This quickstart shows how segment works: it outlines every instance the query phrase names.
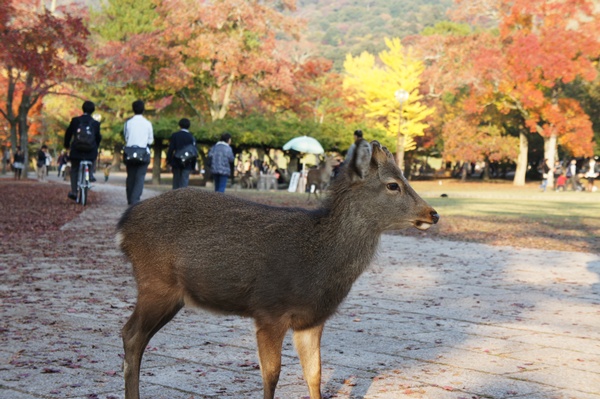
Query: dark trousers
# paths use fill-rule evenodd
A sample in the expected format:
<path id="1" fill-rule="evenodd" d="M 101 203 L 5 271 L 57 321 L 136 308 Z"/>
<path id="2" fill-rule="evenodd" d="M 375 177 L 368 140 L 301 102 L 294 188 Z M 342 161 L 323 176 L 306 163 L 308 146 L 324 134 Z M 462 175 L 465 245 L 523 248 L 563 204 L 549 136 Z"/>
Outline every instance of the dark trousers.
<path id="1" fill-rule="evenodd" d="M 148 163 L 140 165 L 126 165 L 127 174 L 126 183 L 126 193 L 128 205 L 133 205 L 140 201 L 141 196 L 143 191 L 144 185 L 145 176 L 148 168 Z"/>
<path id="2" fill-rule="evenodd" d="M 173 167 L 173 182 L 172 189 L 184 188 L 189 185 L 189 180 L 191 169 Z"/>
<path id="3" fill-rule="evenodd" d="M 569 177 L 568 182 L 568 183 L 571 187 L 573 191 L 577 191 L 579 184 L 578 180 L 579 180 L 577 175 L 576 175 Z"/>
<path id="4" fill-rule="evenodd" d="M 224 193 L 225 191 L 229 175 L 213 174 L 214 184 L 215 188 L 215 192 L 220 192 Z"/>
<path id="5" fill-rule="evenodd" d="M 71 185 L 71 193 L 75 194 L 77 193 L 78 173 L 79 168 L 81 160 L 79 160 L 71 159 L 70 181 Z"/>

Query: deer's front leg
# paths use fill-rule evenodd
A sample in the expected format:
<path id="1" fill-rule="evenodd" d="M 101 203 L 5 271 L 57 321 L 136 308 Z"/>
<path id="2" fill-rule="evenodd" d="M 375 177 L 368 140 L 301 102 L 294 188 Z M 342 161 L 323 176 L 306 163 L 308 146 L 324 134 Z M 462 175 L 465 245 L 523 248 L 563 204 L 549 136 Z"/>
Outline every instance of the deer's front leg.
<path id="1" fill-rule="evenodd" d="M 311 399 L 321 399 L 320 384 L 321 386 L 321 370 L 320 343 L 323 330 L 324 324 L 305 330 L 294 331 L 294 343 L 299 356 L 306 382 L 307 382 Z"/>
<path id="2" fill-rule="evenodd" d="M 256 320 L 256 332 L 260 365 L 263 382 L 264 394 L 264 399 L 273 399 L 276 386 L 278 382 L 281 368 L 281 353 L 283 340 L 287 331 L 288 327 L 281 322 L 271 323 Z"/>

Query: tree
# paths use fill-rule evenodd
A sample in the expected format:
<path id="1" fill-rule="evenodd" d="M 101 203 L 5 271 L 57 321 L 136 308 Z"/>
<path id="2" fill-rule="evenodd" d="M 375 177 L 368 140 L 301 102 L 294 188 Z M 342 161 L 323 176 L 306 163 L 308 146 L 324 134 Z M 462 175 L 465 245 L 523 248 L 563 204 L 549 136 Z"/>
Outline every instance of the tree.
<path id="1" fill-rule="evenodd" d="M 275 38 L 297 30 L 293 19 L 283 14 L 283 10 L 293 8 L 294 2 L 223 0 L 204 2 L 192 0 L 174 0 L 166 1 L 152 0 L 120 2 L 116 0 L 108 0 L 98 19 L 97 31 L 104 40 L 96 58 L 106 87 L 113 91 L 113 86 L 128 96 L 135 94 L 154 106 L 149 115 L 156 124 L 158 113 L 162 118 L 191 113 L 197 122 L 196 126 L 225 118 L 242 99 L 238 96 L 245 91 L 282 90 L 293 91 L 290 63 L 279 55 L 277 48 L 279 41 Z M 161 143 L 170 136 L 169 131 L 163 128 L 156 130 L 155 159 L 153 179 L 159 178 Z"/>
<path id="2" fill-rule="evenodd" d="M 295 1 L 219 0 L 207 3 L 190 0 L 175 0 L 167 2 L 161 2 L 157 8 L 162 24 L 159 34 L 160 43 L 165 50 L 166 60 L 157 71 L 157 86 L 173 91 L 198 117 L 207 111 L 212 121 L 224 118 L 229 112 L 235 97 L 236 89 L 242 85 L 258 91 L 271 90 L 290 92 L 294 90 L 291 62 L 281 56 L 278 50 L 279 37 L 297 37 L 298 25 L 295 19 L 282 13 L 287 9 L 294 10 Z"/>
<path id="3" fill-rule="evenodd" d="M 497 123 L 491 123 L 485 124 L 481 115 L 471 115 L 462 113 L 452 118 L 447 120 L 443 127 L 442 135 L 444 140 L 444 160 L 455 162 L 468 163 L 485 161 L 484 178 L 489 178 L 489 166 L 491 162 L 499 162 L 517 157 L 517 139 L 506 134 Z M 467 178 L 464 173 L 462 179 Z"/>
<path id="4" fill-rule="evenodd" d="M 423 121 L 433 113 L 432 109 L 421 103 L 422 96 L 419 91 L 421 83 L 420 77 L 424 69 L 423 63 L 414 56 L 411 51 L 405 51 L 399 39 L 386 39 L 385 40 L 388 49 L 379 53 L 378 57 L 381 64 L 377 64 L 374 56 L 366 52 L 357 57 L 348 54 L 344 65 L 345 71 L 344 88 L 355 92 L 351 96 L 359 99 L 365 112 L 365 116 L 374 122 L 375 127 L 386 132 L 389 136 L 398 138 L 395 146 L 398 165 L 403 169 L 404 165 L 404 152 L 415 148 L 414 136 L 422 136 L 427 126 Z M 410 93 L 408 99 L 401 108 L 394 94 L 400 88 Z"/>
<path id="5" fill-rule="evenodd" d="M 20 145 L 25 153 L 25 167 L 28 167 L 28 143 L 30 122 L 28 118 L 32 109 L 39 103 L 44 96 L 56 90 L 61 90 L 59 85 L 78 73 L 78 69 L 85 61 L 87 53 L 86 42 L 89 33 L 81 16 L 74 16 L 65 10 L 59 15 L 53 14 L 47 10 L 37 11 L 38 2 L 34 0 L 21 0 L 17 2 L 10 0 L 0 0 L 0 18 L 3 28 L 0 32 L 0 75 L 6 78 L 5 100 L 0 109 L 0 113 L 9 124 L 11 145 L 13 150 Z M 81 15 L 80 9 L 76 14 Z"/>
<path id="6" fill-rule="evenodd" d="M 600 22 L 594 2 L 590 0 L 553 1 L 549 0 L 491 0 L 477 3 L 478 8 L 465 1 L 458 1 L 463 7 L 459 9 L 463 16 L 486 15 L 498 22 L 499 33 L 495 46 L 480 49 L 471 54 L 473 76 L 488 77 L 474 85 L 473 95 L 480 97 L 480 104 L 493 98 L 500 109 L 519 111 L 523 121 L 521 133 L 521 151 L 515 176 L 515 185 L 524 185 L 527 166 L 527 131 L 540 134 L 545 140 L 546 157 L 553 165 L 556 151 L 556 144 L 561 136 L 571 137 L 578 136 L 575 154 L 591 154 L 593 133 L 590 123 L 585 123 L 587 117 L 575 101 L 566 101 L 564 87 L 579 78 L 589 82 L 596 77 L 595 61 L 600 55 Z M 565 113 L 582 122 L 574 124 L 561 123 Z M 577 125 L 579 129 L 575 132 L 569 126 Z"/>
<path id="7" fill-rule="evenodd" d="M 143 99 L 146 104 L 146 115 L 154 124 L 154 133 L 152 177 L 154 183 L 159 184 L 163 150 L 166 141 L 177 125 L 174 115 L 160 115 L 172 103 L 173 91 L 160 89 L 156 83 L 157 71 L 169 57 L 163 54 L 166 50 L 159 41 L 160 19 L 156 9 L 160 2 L 156 0 L 107 0 L 98 11 L 92 13 L 92 24 L 91 29 L 94 40 L 98 45 L 93 52 L 90 63 L 96 71 L 96 84 L 86 89 L 91 92 L 91 97 L 102 99 L 97 106 L 106 113 L 103 131 L 103 145 L 110 145 L 114 151 L 113 165 L 120 163 L 120 154 L 124 143 L 123 128 L 126 117 L 131 115 L 131 105 L 134 100 Z M 159 120 L 158 115 L 166 117 Z"/>

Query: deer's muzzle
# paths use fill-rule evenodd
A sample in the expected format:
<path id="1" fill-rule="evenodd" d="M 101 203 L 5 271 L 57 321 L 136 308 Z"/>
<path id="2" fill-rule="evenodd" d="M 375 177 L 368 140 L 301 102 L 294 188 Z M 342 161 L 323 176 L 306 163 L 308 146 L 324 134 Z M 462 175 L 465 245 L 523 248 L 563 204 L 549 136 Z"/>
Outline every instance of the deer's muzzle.
<path id="1" fill-rule="evenodd" d="M 438 222 L 440 218 L 439 214 L 434 210 L 433 209 L 430 213 L 430 220 L 426 221 L 422 220 L 417 220 L 414 225 L 417 229 L 421 230 L 425 230 L 429 229 L 432 225 L 438 223 Z"/>

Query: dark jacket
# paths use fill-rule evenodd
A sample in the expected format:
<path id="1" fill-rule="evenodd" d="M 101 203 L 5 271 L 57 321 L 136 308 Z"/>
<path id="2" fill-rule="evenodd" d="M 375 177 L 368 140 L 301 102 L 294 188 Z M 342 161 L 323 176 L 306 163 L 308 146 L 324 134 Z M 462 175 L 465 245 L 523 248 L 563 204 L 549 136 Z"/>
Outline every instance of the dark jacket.
<path id="1" fill-rule="evenodd" d="M 45 165 L 46 163 L 46 153 L 42 150 L 40 149 L 37 154 L 37 167 L 41 167 Z"/>
<path id="2" fill-rule="evenodd" d="M 71 144 L 75 134 L 80 124 L 80 119 L 84 119 L 84 122 L 88 124 L 91 119 L 91 125 L 94 130 L 96 138 L 96 147 L 91 151 L 87 152 L 83 152 L 72 149 L 69 154 L 69 158 L 75 160 L 84 160 L 95 161 L 98 155 L 98 150 L 102 137 L 100 133 L 100 123 L 87 114 L 80 115 L 82 116 L 72 118 L 69 126 L 66 131 L 64 141 L 64 148 L 68 150 L 71 148 Z"/>
<path id="3" fill-rule="evenodd" d="M 13 162 L 18 162 L 23 163 L 24 161 L 24 153 L 21 151 L 15 152 Z"/>
<path id="4" fill-rule="evenodd" d="M 210 164 L 211 174 L 217 174 L 221 175 L 230 176 L 231 172 L 232 165 L 234 161 L 234 156 L 231 148 L 229 144 L 222 141 L 218 141 L 210 150 L 208 156 L 210 160 Z"/>
<path id="5" fill-rule="evenodd" d="M 189 131 L 181 129 L 177 132 L 173 133 L 170 140 L 169 148 L 167 152 L 167 163 L 174 168 L 194 169 L 197 159 L 198 158 L 193 158 L 184 164 L 181 163 L 174 155 L 178 150 L 182 149 L 189 144 L 196 145 L 195 139 Z"/>

